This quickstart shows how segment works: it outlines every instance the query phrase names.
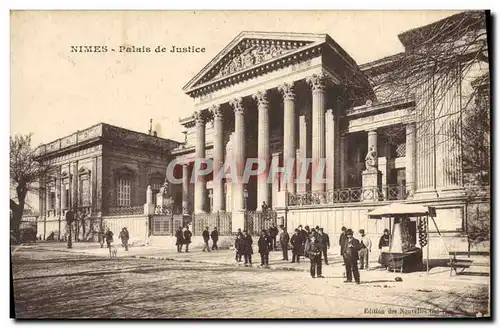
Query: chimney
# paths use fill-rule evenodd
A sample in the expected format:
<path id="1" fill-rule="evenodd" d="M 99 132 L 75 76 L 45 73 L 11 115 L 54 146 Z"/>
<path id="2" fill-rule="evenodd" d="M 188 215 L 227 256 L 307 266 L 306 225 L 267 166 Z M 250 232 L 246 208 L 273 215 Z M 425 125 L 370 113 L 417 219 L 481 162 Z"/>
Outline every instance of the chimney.
<path id="1" fill-rule="evenodd" d="M 152 121 L 153 121 L 151 117 L 150 122 L 150 127 L 148 133 L 150 136 L 152 133 Z"/>

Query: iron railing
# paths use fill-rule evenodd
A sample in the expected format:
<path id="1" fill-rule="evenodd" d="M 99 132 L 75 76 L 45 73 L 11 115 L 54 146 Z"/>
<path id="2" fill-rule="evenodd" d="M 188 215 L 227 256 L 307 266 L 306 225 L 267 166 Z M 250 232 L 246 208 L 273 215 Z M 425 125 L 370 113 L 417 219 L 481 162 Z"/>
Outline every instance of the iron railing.
<path id="1" fill-rule="evenodd" d="M 390 186 L 376 187 L 359 187 L 338 189 L 321 192 L 308 192 L 304 193 L 288 194 L 288 206 L 301 206 L 327 204 L 346 203 L 366 201 L 383 201 L 402 200 L 406 199 L 411 192 L 412 189 L 406 186 Z"/>
<path id="2" fill-rule="evenodd" d="M 212 231 L 215 226 L 219 232 L 219 235 L 228 236 L 232 234 L 232 223 L 231 219 L 232 217 L 230 212 L 215 212 L 213 213 L 204 213 L 194 214 L 192 217 L 193 228 L 194 234 L 198 236 L 202 234 L 205 227 L 209 227 L 209 231 Z"/>
<path id="3" fill-rule="evenodd" d="M 261 231 L 264 229 L 268 230 L 273 224 L 277 227 L 277 212 L 272 210 L 265 211 L 247 211 L 245 214 L 245 230 L 247 230 L 250 235 L 260 235 Z"/>
<path id="4" fill-rule="evenodd" d="M 117 207 L 111 207 L 107 209 L 104 214 L 108 216 L 132 215 L 137 215 L 144 214 L 144 207 L 143 205 L 139 205 L 137 206 Z"/>

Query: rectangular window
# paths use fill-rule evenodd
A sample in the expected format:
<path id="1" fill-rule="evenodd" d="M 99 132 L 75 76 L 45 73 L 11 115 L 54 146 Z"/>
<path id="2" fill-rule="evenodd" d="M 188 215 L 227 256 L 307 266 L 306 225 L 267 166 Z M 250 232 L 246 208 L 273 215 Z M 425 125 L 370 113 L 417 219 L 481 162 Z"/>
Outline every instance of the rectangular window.
<path id="1" fill-rule="evenodd" d="M 55 192 L 51 192 L 50 195 L 50 209 L 51 209 L 55 210 L 56 204 L 56 194 Z"/>
<path id="2" fill-rule="evenodd" d="M 118 181 L 118 194 L 117 205 L 120 206 L 130 206 L 131 196 L 131 183 L 130 179 L 124 178 L 119 178 Z"/>

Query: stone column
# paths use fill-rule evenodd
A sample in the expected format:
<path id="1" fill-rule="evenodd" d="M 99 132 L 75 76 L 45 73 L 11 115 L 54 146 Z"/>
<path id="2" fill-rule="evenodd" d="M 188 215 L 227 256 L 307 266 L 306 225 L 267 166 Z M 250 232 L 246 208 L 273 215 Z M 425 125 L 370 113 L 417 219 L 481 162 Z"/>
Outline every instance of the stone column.
<path id="1" fill-rule="evenodd" d="M 189 214 L 189 164 L 187 163 L 183 163 L 182 166 L 182 207 L 183 213 Z"/>
<path id="2" fill-rule="evenodd" d="M 336 169 L 335 164 L 336 159 L 337 159 L 335 155 L 338 150 L 336 146 L 336 142 L 338 142 L 336 135 L 338 127 L 333 109 L 327 109 L 325 116 L 325 138 L 326 143 L 325 147 L 326 155 L 326 190 L 334 190 L 336 186 L 336 180 L 337 178 L 335 174 Z"/>
<path id="3" fill-rule="evenodd" d="M 340 187 L 343 188 L 347 188 L 347 178 L 348 174 L 347 169 L 347 135 L 345 134 L 341 134 L 340 139 Z"/>
<path id="4" fill-rule="evenodd" d="M 320 180 L 324 180 L 324 166 L 319 165 L 320 161 L 324 161 L 325 157 L 325 80 L 323 74 L 316 74 L 311 77 L 307 78 L 307 82 L 311 85 L 312 93 L 312 172 L 311 177 L 312 181 L 311 188 L 311 192 L 321 192 L 325 191 L 325 183 Z"/>
<path id="5" fill-rule="evenodd" d="M 212 112 L 214 121 L 214 130 L 213 157 L 213 199 L 212 197 L 213 204 L 212 211 L 214 212 L 221 211 L 225 210 L 224 204 L 223 181 L 219 174 L 224 162 L 224 142 L 223 119 L 223 112 L 220 105 L 213 105 L 210 110 Z"/>
<path id="6" fill-rule="evenodd" d="M 307 172 L 302 172 L 304 163 L 307 157 L 307 126 L 308 122 L 307 113 L 305 109 L 300 113 L 299 120 L 299 153 L 297 165 L 297 177 L 308 176 Z M 302 193 L 307 192 L 307 182 L 304 181 L 297 184 L 297 192 Z"/>
<path id="7" fill-rule="evenodd" d="M 64 182 L 64 180 L 61 180 L 61 215 L 63 215 L 65 210 L 67 209 L 66 205 L 67 201 L 66 196 L 66 185 Z"/>
<path id="8" fill-rule="evenodd" d="M 56 207 L 55 205 L 56 211 L 56 215 L 60 215 L 62 214 L 61 207 L 61 174 L 60 170 L 61 168 L 59 167 L 57 172 L 56 175 L 55 183 L 56 199 Z"/>
<path id="9" fill-rule="evenodd" d="M 279 174 L 275 174 L 272 178 L 272 201 L 275 206 L 277 204 L 278 194 L 279 190 L 280 192 L 280 176 Z M 272 154 L 272 162 L 274 162 L 279 163 L 279 159 L 281 154 L 278 152 Z"/>
<path id="10" fill-rule="evenodd" d="M 245 162 L 245 115 L 242 98 L 238 98 L 231 101 L 230 104 L 233 108 L 235 117 L 235 146 L 233 151 L 234 161 L 237 168 L 237 181 L 233 181 L 233 211 L 244 211 L 244 188 L 242 179 L 243 177 Z"/>
<path id="11" fill-rule="evenodd" d="M 97 214 L 97 156 L 96 156 L 92 159 L 91 180 L 91 207 L 93 215 Z"/>
<path id="12" fill-rule="evenodd" d="M 51 195 L 50 182 L 50 178 L 46 180 L 46 195 L 45 200 L 46 204 L 45 208 L 46 212 L 46 216 L 48 216 L 49 210 L 51 210 Z"/>
<path id="13" fill-rule="evenodd" d="M 416 151 L 415 142 L 416 142 L 415 137 L 416 137 L 415 124 L 411 123 L 406 125 L 406 165 L 405 169 L 406 179 L 406 187 L 408 192 L 410 196 L 413 196 L 415 191 L 415 160 L 416 156 L 415 149 Z"/>
<path id="14" fill-rule="evenodd" d="M 204 161 L 206 156 L 205 147 L 205 121 L 200 112 L 195 112 L 194 117 L 195 117 L 196 131 L 195 160 Z M 198 176 L 195 181 L 194 213 L 203 213 L 205 210 L 206 176 Z M 196 164 L 194 168 L 196 170 Z M 193 174 L 197 174 L 194 171 Z"/>
<path id="15" fill-rule="evenodd" d="M 71 210 L 72 208 L 74 214 L 76 214 L 76 210 L 78 206 L 78 161 L 76 161 L 71 163 L 71 172 L 72 176 L 71 183 Z"/>
<path id="16" fill-rule="evenodd" d="M 271 207 L 270 186 L 267 181 L 269 170 L 270 146 L 269 137 L 270 139 L 269 112 L 269 106 L 267 98 L 267 91 L 257 92 L 253 97 L 257 101 L 258 113 L 258 158 L 265 162 L 265 171 L 257 177 L 257 209 L 261 206 L 264 201 Z"/>
<path id="17" fill-rule="evenodd" d="M 284 106 L 283 151 L 283 167 L 287 168 L 290 167 L 292 162 L 294 163 L 293 169 L 290 171 L 287 170 L 284 175 L 284 187 L 280 190 L 285 190 L 290 193 L 294 194 L 296 190 L 295 181 L 295 169 L 296 147 L 295 115 L 295 95 L 292 84 L 285 83 L 279 87 L 279 89 L 283 95 Z"/>

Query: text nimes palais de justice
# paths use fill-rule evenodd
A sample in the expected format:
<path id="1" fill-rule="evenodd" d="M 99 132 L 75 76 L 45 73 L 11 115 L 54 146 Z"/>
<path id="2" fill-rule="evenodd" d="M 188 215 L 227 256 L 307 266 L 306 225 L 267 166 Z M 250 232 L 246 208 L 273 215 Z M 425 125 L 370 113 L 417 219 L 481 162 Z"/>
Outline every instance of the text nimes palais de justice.
<path id="1" fill-rule="evenodd" d="M 206 51 L 206 47 L 200 47 L 191 45 L 189 46 L 165 46 L 159 45 L 151 47 L 149 46 L 126 46 L 122 45 L 117 47 L 111 47 L 104 45 L 71 45 L 69 50 L 73 53 L 104 53 L 108 52 L 129 53 L 203 53 Z"/>

